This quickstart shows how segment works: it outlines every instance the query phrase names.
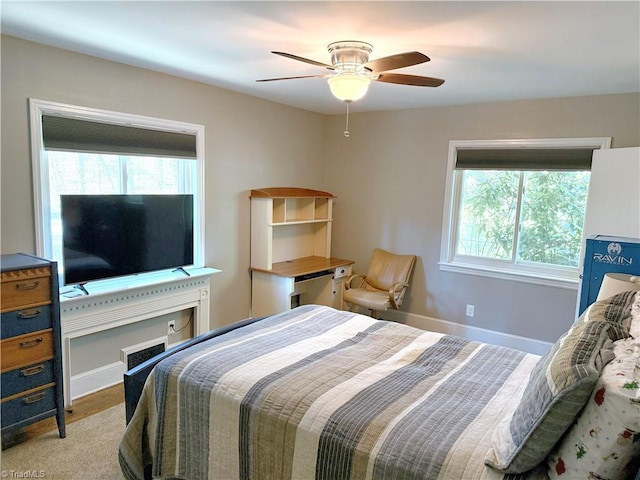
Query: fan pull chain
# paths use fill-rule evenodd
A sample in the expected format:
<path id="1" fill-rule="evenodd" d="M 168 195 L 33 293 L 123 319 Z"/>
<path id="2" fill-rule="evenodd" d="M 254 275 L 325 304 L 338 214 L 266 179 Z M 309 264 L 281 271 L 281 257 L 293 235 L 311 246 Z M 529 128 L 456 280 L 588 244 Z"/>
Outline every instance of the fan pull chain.
<path id="1" fill-rule="evenodd" d="M 346 119 L 346 123 L 345 130 L 343 133 L 343 134 L 347 139 L 350 135 L 349 128 L 349 109 L 350 101 L 346 101 L 345 103 L 347 104 Z"/>

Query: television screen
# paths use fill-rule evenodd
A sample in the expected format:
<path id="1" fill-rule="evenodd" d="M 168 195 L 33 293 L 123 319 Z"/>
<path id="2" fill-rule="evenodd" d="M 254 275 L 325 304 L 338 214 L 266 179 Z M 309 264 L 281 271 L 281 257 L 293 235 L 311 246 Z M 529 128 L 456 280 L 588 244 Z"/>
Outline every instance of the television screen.
<path id="1" fill-rule="evenodd" d="M 95 280 L 192 265 L 194 256 L 193 239 L 193 195 L 179 194 L 175 195 L 61 195 L 61 212 L 63 232 L 64 285 L 81 284 Z"/>

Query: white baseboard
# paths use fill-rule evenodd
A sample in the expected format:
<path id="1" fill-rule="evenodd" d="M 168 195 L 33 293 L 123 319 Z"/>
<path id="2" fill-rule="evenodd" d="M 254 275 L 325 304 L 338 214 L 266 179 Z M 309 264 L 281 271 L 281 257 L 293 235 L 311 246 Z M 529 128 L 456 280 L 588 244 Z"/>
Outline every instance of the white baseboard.
<path id="1" fill-rule="evenodd" d="M 548 342 L 521 336 L 506 333 L 457 323 L 406 312 L 388 310 L 383 315 L 391 320 L 418 328 L 442 333 L 455 335 L 473 340 L 491 344 L 504 346 L 520 350 L 539 355 L 543 355 L 549 351 L 553 344 Z"/>
<path id="2" fill-rule="evenodd" d="M 126 364 L 120 361 L 109 364 L 100 367 L 71 377 L 70 381 L 71 385 L 70 394 L 71 401 L 114 385 L 123 382 L 123 375 L 126 371 Z"/>

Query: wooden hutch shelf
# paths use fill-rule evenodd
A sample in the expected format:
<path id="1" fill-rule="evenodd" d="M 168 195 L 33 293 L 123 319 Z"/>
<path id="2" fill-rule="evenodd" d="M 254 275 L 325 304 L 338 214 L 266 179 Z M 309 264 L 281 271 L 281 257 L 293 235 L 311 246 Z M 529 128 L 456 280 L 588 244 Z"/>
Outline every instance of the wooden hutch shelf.
<path id="1" fill-rule="evenodd" d="M 289 309 L 302 303 L 317 303 L 342 308 L 342 281 L 350 272 L 353 261 L 330 257 L 334 194 L 322 191 L 300 188 L 279 187 L 251 190 L 251 260 L 252 282 L 252 312 L 253 316 L 268 315 Z"/>

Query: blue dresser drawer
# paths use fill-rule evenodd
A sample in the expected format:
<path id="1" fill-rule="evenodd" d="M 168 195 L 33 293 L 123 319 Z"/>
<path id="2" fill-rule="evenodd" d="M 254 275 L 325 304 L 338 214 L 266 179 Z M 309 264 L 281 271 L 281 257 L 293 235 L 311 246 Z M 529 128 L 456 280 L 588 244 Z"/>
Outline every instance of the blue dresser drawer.
<path id="1" fill-rule="evenodd" d="M 55 381 L 53 363 L 52 359 L 47 361 L 41 362 L 25 367 L 16 369 L 2 374 L 0 382 L 1 392 L 2 398 L 5 398 Z"/>
<path id="2" fill-rule="evenodd" d="M 44 305 L 42 306 L 7 312 L 1 314 L 0 329 L 0 338 L 3 339 L 35 331 L 51 328 L 51 309 L 50 305 Z"/>
<path id="3" fill-rule="evenodd" d="M 49 388 L 34 392 L 2 403 L 1 406 L 1 427 L 4 428 L 19 422 L 51 411 L 55 411 L 56 408 L 54 386 Z"/>
<path id="4" fill-rule="evenodd" d="M 2 313 L 2 324 L 0 327 L 0 337 L 3 339 L 39 330 L 44 330 L 51 327 L 51 305 L 44 305 L 40 307 L 26 308 L 23 310 L 16 310 L 9 312 Z"/>

